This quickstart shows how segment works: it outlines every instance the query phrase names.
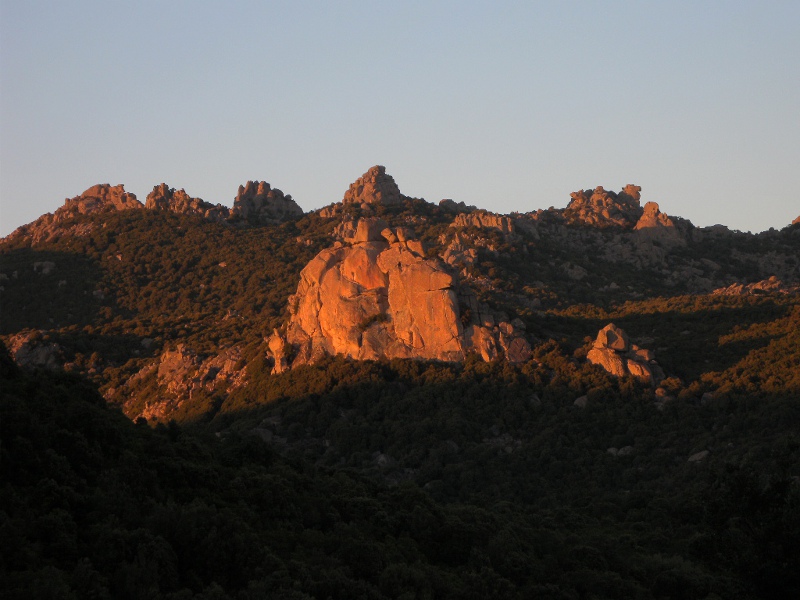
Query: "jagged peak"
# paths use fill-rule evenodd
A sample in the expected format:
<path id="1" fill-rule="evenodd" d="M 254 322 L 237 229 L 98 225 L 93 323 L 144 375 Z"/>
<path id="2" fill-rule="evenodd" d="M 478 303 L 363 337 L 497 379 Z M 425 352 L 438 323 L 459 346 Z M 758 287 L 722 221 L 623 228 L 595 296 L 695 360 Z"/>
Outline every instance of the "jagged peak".
<path id="1" fill-rule="evenodd" d="M 303 212 L 302 208 L 295 202 L 290 194 L 284 194 L 279 188 L 272 188 L 267 181 L 247 181 L 244 185 L 240 185 L 230 215 L 266 223 L 277 223 L 302 216 Z"/>
<path id="2" fill-rule="evenodd" d="M 115 186 L 105 183 L 95 185 L 87 189 L 81 194 L 70 199 L 66 199 L 63 207 L 55 213 L 64 212 L 87 214 L 109 210 L 117 210 L 140 209 L 144 207 L 133 193 L 126 192 L 123 183 Z"/>
<path id="3" fill-rule="evenodd" d="M 226 207 L 219 204 L 213 205 L 199 198 L 192 197 L 183 189 L 177 190 L 164 183 L 154 186 L 153 191 L 147 196 L 145 207 L 150 210 L 161 210 L 174 212 L 180 214 L 195 214 L 211 220 L 221 221 L 227 219 L 230 215 L 230 210 Z"/>
<path id="4" fill-rule="evenodd" d="M 564 211 L 564 215 L 569 222 L 601 227 L 618 226 L 629 228 L 633 227 L 642 215 L 643 210 L 640 204 L 641 192 L 641 187 L 633 184 L 628 184 L 618 193 L 605 190 L 601 185 L 592 190 L 580 190 L 569 195 L 572 199 Z"/>
<path id="5" fill-rule="evenodd" d="M 352 184 L 345 193 L 342 201 L 345 205 L 351 203 L 360 204 L 395 204 L 401 201 L 401 193 L 393 177 L 386 173 L 385 166 L 377 165 L 372 167 Z"/>
<path id="6" fill-rule="evenodd" d="M 146 198 L 145 208 L 153 210 L 170 210 L 173 205 L 191 202 L 205 202 L 201 199 L 191 197 L 184 189 L 176 190 L 164 182 L 153 187 L 153 189 Z"/>

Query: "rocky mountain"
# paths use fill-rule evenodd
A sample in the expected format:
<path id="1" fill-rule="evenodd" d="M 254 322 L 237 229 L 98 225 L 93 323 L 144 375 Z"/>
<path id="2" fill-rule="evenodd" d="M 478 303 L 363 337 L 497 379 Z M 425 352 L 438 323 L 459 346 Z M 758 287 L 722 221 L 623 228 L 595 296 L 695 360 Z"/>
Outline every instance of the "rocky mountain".
<path id="1" fill-rule="evenodd" d="M 753 235 L 718 226 L 700 228 L 667 212 L 669 199 L 643 203 L 643 189 L 630 185 L 617 193 L 598 188 L 576 192 L 566 206 L 503 216 L 446 198 L 437 204 L 405 196 L 385 168 L 376 165 L 352 184 L 341 201 L 304 214 L 290 197 L 261 180 L 241 185 L 231 210 L 160 183 L 142 204 L 120 186 L 98 185 L 0 241 L 0 522 L 8 543 L 0 545 L 0 597 L 318 598 L 781 598 L 798 587 L 800 484 L 800 223 Z"/>
<path id="2" fill-rule="evenodd" d="M 271 188 L 270 183 L 249 181 L 245 185 L 240 186 L 231 211 L 231 216 L 237 216 L 259 223 L 276 224 L 286 220 L 300 217 L 304 213 L 297 204 L 290 195 L 284 195 L 282 191 L 276 188 Z"/>
<path id="3" fill-rule="evenodd" d="M 666 215 L 654 201 L 641 206 L 642 188 L 630 184 L 616 194 L 600 187 L 574 192 L 566 207 L 502 216 L 447 199 L 435 204 L 405 196 L 383 166 L 374 166 L 350 185 L 341 201 L 305 215 L 290 196 L 264 182 L 250 181 L 240 187 L 231 210 L 162 184 L 155 186 L 143 205 L 120 186 L 98 185 L 3 240 L 0 288 L 5 304 L 2 333 L 22 364 L 70 368 L 95 378 L 109 401 L 121 404 L 129 415 L 161 420 L 232 394 L 255 375 L 256 364 L 276 375 L 335 356 L 356 360 L 407 359 L 464 362 L 470 356 L 522 365 L 532 360 L 537 346 L 549 339 L 563 339 L 576 350 L 604 323 L 571 321 L 564 316 L 583 305 L 612 316 L 628 304 L 689 295 L 756 296 L 781 294 L 793 303 L 800 281 L 799 226 L 753 235 L 730 231 L 723 227 L 697 228 L 684 219 Z M 656 389 L 666 373 L 690 383 L 695 371 L 681 366 L 680 344 L 669 349 L 661 366 L 654 364 L 647 344 L 652 332 L 634 324 L 636 342 L 619 349 L 596 341 L 583 359 L 616 377 L 638 379 Z M 169 382 L 162 367 L 179 356 L 192 358 Z M 110 348 L 104 339 L 129 339 Z"/>
<path id="4" fill-rule="evenodd" d="M 97 184 L 72 199 L 67 199 L 62 207 L 51 214 L 45 214 L 32 223 L 22 226 L 9 235 L 8 239 L 19 238 L 35 244 L 54 240 L 63 235 L 86 235 L 87 223 L 72 224 L 80 216 L 138 209 L 171 212 L 184 215 L 195 215 L 211 221 L 238 224 L 244 219 L 256 224 L 275 224 L 302 216 L 303 211 L 290 195 L 285 195 L 280 190 L 271 188 L 269 183 L 248 181 L 246 185 L 240 186 L 231 210 L 222 204 L 213 205 L 199 198 L 190 197 L 183 189 L 177 191 L 164 183 L 155 186 L 143 205 L 134 194 L 126 192 L 123 185 Z"/>
<path id="5" fill-rule="evenodd" d="M 292 366 L 312 363 L 327 355 L 340 355 L 361 360 L 408 358 L 461 361 L 470 350 L 476 352 L 488 361 L 503 353 L 512 363 L 524 362 L 530 358 L 530 345 L 520 333 L 525 329 L 520 320 L 517 326 L 498 320 L 485 305 L 481 305 L 469 287 L 460 285 L 457 276 L 440 260 L 426 257 L 423 246 L 408 227 L 391 228 L 379 218 L 362 218 L 355 224 L 352 237 L 345 238 L 347 245 L 338 244 L 319 253 L 302 271 L 297 291 L 289 300 L 290 319 L 284 332 L 275 332 L 267 342 L 278 373 Z"/>
<path id="6" fill-rule="evenodd" d="M 8 237 L 12 238 L 16 236 L 29 239 L 31 243 L 35 244 L 52 240 L 63 233 L 74 235 L 80 235 L 86 232 L 86 223 L 70 225 L 70 222 L 83 215 L 144 208 L 135 195 L 124 191 L 124 185 L 112 186 L 108 184 L 98 184 L 88 189 L 81 194 L 73 198 L 65 200 L 64 205 L 53 213 L 45 214 L 32 223 L 19 228 Z"/>

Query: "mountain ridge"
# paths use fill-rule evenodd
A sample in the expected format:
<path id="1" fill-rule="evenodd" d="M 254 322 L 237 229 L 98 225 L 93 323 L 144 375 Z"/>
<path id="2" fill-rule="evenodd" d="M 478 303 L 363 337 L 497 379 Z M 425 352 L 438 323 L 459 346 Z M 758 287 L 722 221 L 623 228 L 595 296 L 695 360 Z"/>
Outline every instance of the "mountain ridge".
<path id="1" fill-rule="evenodd" d="M 234 209 L 213 205 L 163 184 L 154 187 L 144 205 L 120 186 L 97 185 L 0 241 L 6 265 L 0 271 L 6 309 L 2 333 L 20 358 L 39 365 L 63 365 L 94 377 L 110 401 L 123 404 L 130 415 L 165 419 L 201 402 L 188 396 L 225 398 L 254 376 L 255 364 L 279 374 L 290 366 L 315 362 L 327 354 L 374 360 L 409 358 L 463 361 L 471 351 L 487 362 L 500 357 L 522 365 L 547 338 L 568 338 L 575 349 L 581 339 L 594 339 L 611 318 L 572 331 L 560 315 L 579 305 L 612 306 L 691 294 L 725 296 L 796 295 L 800 283 L 799 226 L 756 235 L 732 232 L 722 227 L 698 228 L 682 218 L 666 215 L 655 202 L 642 203 L 641 188 L 630 184 L 617 193 L 599 187 L 574 193 L 567 207 L 504 216 L 444 199 L 438 205 L 404 195 L 383 166 L 374 166 L 352 184 L 338 203 L 304 214 L 290 196 L 262 181 L 240 186 Z M 427 270 L 448 282 L 431 302 L 392 290 L 419 288 L 419 277 L 398 287 L 404 269 Z M 634 352 L 621 369 L 612 355 L 595 362 L 617 376 L 635 375 L 658 384 L 647 361 L 636 362 Z M 86 329 L 130 340 L 112 351 L 94 351 Z M 632 332 L 640 348 L 651 348 L 643 332 Z M 28 306 L 38 293 L 46 301 L 32 314 Z M 81 263 L 84 274 L 65 278 L 63 269 L 74 270 Z M 173 385 L 164 377 L 176 365 Z M 688 377 L 671 371 L 665 361 L 666 376 Z"/>
<path id="2" fill-rule="evenodd" d="M 115 186 L 99 186 L 63 211 L 0 241 L 0 524 L 9 541 L 0 548 L 0 593 L 7 597 L 232 598 L 579 598 L 783 598 L 798 585 L 800 490 L 800 224 L 757 235 L 694 226 L 643 201 L 635 185 L 617 193 L 598 188 L 578 192 L 568 208 L 502 216 L 446 199 L 438 204 L 404 196 L 381 168 L 356 180 L 339 203 L 303 215 L 264 181 L 241 187 L 242 216 L 162 184 L 143 205 Z"/>

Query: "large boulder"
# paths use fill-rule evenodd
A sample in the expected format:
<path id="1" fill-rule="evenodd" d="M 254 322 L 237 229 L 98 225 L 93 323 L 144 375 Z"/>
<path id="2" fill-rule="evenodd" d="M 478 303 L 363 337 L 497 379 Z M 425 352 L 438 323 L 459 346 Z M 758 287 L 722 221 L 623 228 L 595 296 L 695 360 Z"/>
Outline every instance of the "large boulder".
<path id="1" fill-rule="evenodd" d="M 269 352 L 273 359 L 275 373 L 302 364 L 312 363 L 327 355 L 340 355 L 355 359 L 412 358 L 459 361 L 470 351 L 475 351 L 488 361 L 503 353 L 511 362 L 524 362 L 530 358 L 530 346 L 523 336 L 522 328 L 503 322 L 495 324 L 486 307 L 480 304 L 470 290 L 460 285 L 455 275 L 439 260 L 426 258 L 421 244 L 408 228 L 389 228 L 381 219 L 360 219 L 350 230 L 349 244 L 338 244 L 321 252 L 303 269 L 297 291 L 290 299 L 290 319 L 283 331 L 275 331 L 268 341 Z M 462 315 L 462 307 L 468 308 L 470 313 Z"/>
<path id="2" fill-rule="evenodd" d="M 620 328 L 611 323 L 600 330 L 591 350 L 587 354 L 588 362 L 599 366 L 612 375 L 618 377 L 630 375 L 644 382 L 656 385 L 664 378 L 664 373 L 655 361 L 654 352 L 631 343 L 627 334 Z"/>

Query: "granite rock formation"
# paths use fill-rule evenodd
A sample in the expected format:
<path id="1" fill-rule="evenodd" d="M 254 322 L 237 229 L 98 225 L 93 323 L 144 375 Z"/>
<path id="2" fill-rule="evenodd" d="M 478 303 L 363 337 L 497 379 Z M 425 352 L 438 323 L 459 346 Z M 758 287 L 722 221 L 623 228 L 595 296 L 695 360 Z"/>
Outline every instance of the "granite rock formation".
<path id="1" fill-rule="evenodd" d="M 461 213 L 457 215 L 451 227 L 474 227 L 492 229 L 496 229 L 504 234 L 509 235 L 514 233 L 514 223 L 511 217 L 493 213 L 483 210 L 466 213 Z"/>
<path id="2" fill-rule="evenodd" d="M 572 199 L 564 211 L 564 216 L 569 223 L 589 225 L 601 228 L 614 226 L 626 228 L 633 228 L 643 214 L 643 210 L 640 205 L 641 187 L 629 184 L 618 193 L 607 191 L 601 186 L 597 187 L 594 191 L 588 190 L 577 191 L 571 194 Z"/>
<path id="3" fill-rule="evenodd" d="M 610 374 L 619 377 L 631 375 L 642 381 L 652 384 L 658 384 L 664 377 L 664 373 L 656 362 L 654 354 L 651 350 L 645 349 L 631 343 L 627 334 L 620 328 L 611 323 L 600 330 L 592 348 L 587 355 L 587 360 L 591 363 L 600 366 Z"/>
<path id="4" fill-rule="evenodd" d="M 190 197 L 183 189 L 177 190 L 170 188 L 165 182 L 153 187 L 152 192 L 146 197 L 145 208 L 152 210 L 161 210 L 190 215 L 198 215 L 210 220 L 219 221 L 227 220 L 231 210 L 220 204 L 214 205 L 199 198 Z"/>
<path id="5" fill-rule="evenodd" d="M 216 391 L 230 392 L 247 384 L 246 369 L 242 368 L 243 354 L 241 346 L 234 346 L 221 350 L 215 355 L 201 357 L 188 345 L 179 342 L 173 349 L 163 351 L 157 361 L 149 363 L 119 387 L 106 389 L 105 398 L 111 402 L 120 403 L 128 416 L 133 418 L 143 417 L 152 421 L 162 421 L 179 407 L 184 400 L 191 399 L 199 392 L 212 393 Z M 160 392 L 141 406 L 137 407 L 139 400 L 135 391 L 140 382 L 150 377 L 154 377 Z"/>
<path id="6" fill-rule="evenodd" d="M 108 184 L 99 184 L 88 189 L 78 196 L 74 198 L 66 200 L 64 206 L 55 213 L 61 216 L 79 214 L 87 214 L 118 210 L 141 209 L 143 205 L 134 194 L 126 192 L 123 185 L 112 186 Z"/>
<path id="7" fill-rule="evenodd" d="M 409 228 L 390 228 L 379 218 L 365 218 L 358 221 L 346 244 L 339 243 L 321 252 L 303 269 L 297 291 L 290 299 L 290 319 L 283 331 L 275 331 L 268 342 L 276 373 L 292 367 L 315 362 L 326 355 L 342 355 L 353 359 L 412 358 L 458 361 L 474 350 L 485 360 L 491 360 L 502 352 L 510 362 L 524 362 L 530 358 L 530 345 L 524 337 L 521 323 L 498 322 L 467 287 L 461 286 L 456 278 L 440 260 L 425 258 L 422 246 Z"/>
<path id="8" fill-rule="evenodd" d="M 772 276 L 767 279 L 751 283 L 735 283 L 725 287 L 716 289 L 712 293 L 712 295 L 725 295 L 734 296 L 755 295 L 771 293 L 788 294 L 795 294 L 800 293 L 800 285 L 796 284 L 787 285 L 776 276 Z"/>
<path id="9" fill-rule="evenodd" d="M 244 185 L 240 185 L 231 212 L 232 217 L 238 216 L 244 219 L 264 224 L 275 224 L 303 216 L 303 211 L 290 195 L 284 195 L 282 191 L 276 188 L 271 188 L 270 184 L 264 181 L 259 182 L 249 181 Z"/>
<path id="10" fill-rule="evenodd" d="M 65 234 L 84 235 L 92 230 L 91 224 L 83 223 L 68 226 L 66 222 L 80 215 L 87 215 L 91 214 L 145 208 L 134 194 L 126 192 L 123 185 L 99 184 L 91 187 L 78 196 L 65 200 L 64 205 L 54 212 L 43 215 L 33 222 L 22 226 L 13 232 L 10 236 L 26 236 L 35 244 L 47 241 L 52 241 Z"/>
<path id="11" fill-rule="evenodd" d="M 399 203 L 401 199 L 400 191 L 392 176 L 387 174 L 384 166 L 377 165 L 372 167 L 363 175 L 350 185 L 349 189 L 345 192 L 342 203 L 347 204 L 382 204 L 386 205 Z"/>
<path id="12" fill-rule="evenodd" d="M 464 201 L 456 202 L 451 199 L 442 199 L 439 203 L 439 207 L 449 212 L 456 213 L 469 213 L 478 210 L 477 206 L 471 205 L 466 205 Z"/>
<path id="13" fill-rule="evenodd" d="M 28 331 L 11 336 L 7 341 L 8 350 L 19 367 L 26 370 L 42 369 L 51 370 L 60 370 L 64 364 L 62 350 L 59 345 L 44 338 L 42 333 L 38 331 Z"/>
<path id="14" fill-rule="evenodd" d="M 663 244 L 679 246 L 686 244 L 686 238 L 685 234 L 681 229 L 677 227 L 675 221 L 665 214 L 661 212 L 658 204 L 654 202 L 647 202 L 644 207 L 643 212 L 641 216 L 634 227 L 640 238 L 644 240 L 657 241 Z"/>

